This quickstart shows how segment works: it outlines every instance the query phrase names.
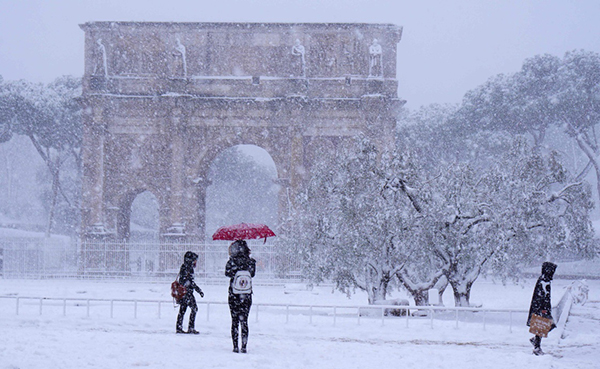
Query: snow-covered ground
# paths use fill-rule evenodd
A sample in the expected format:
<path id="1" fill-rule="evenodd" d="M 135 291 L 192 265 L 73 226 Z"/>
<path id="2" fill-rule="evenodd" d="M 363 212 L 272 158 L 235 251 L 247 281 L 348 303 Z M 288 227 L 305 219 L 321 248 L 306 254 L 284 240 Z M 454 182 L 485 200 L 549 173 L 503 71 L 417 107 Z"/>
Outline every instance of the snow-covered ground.
<path id="1" fill-rule="evenodd" d="M 366 297 L 360 293 L 348 298 L 326 286 L 308 290 L 301 286 L 273 287 L 256 286 L 250 321 L 249 354 L 235 354 L 231 352 L 225 285 L 201 286 L 207 295 L 201 302 L 196 326 L 201 335 L 175 335 L 174 330 L 176 310 L 169 304 L 163 302 L 159 319 L 157 303 L 138 303 L 136 315 L 131 303 L 115 302 L 112 319 L 109 302 L 91 301 L 88 315 L 85 299 L 169 300 L 169 285 L 157 284 L 51 280 L 0 280 L 0 296 L 78 298 L 79 302 L 69 301 L 65 312 L 63 302 L 56 300 L 45 301 L 40 316 L 39 300 L 21 299 L 17 316 L 14 298 L 0 298 L 0 368 L 119 368 L 138 367 L 163 368 L 371 368 L 385 367 L 482 369 L 487 368 L 546 368 L 590 369 L 599 367 L 600 357 L 600 281 L 588 281 L 590 289 L 589 300 L 584 306 L 574 306 L 562 338 L 556 330 L 542 344 L 547 356 L 533 357 L 523 313 L 513 313 L 512 333 L 507 313 L 488 313 L 484 330 L 481 313 L 462 313 L 457 327 L 452 313 L 431 321 L 428 317 L 412 318 L 407 322 L 406 317 L 389 317 L 382 322 L 381 317 L 357 317 L 353 310 L 339 308 L 335 322 L 330 310 L 314 309 L 312 319 L 308 314 L 308 309 L 292 309 L 288 316 L 284 307 L 255 307 L 261 304 L 335 305 L 340 306 L 365 305 Z M 487 308 L 528 309 L 534 281 L 530 280 L 521 285 L 502 285 L 482 280 L 473 285 L 472 302 Z M 557 280 L 553 282 L 553 303 L 557 303 L 569 281 Z M 451 292 L 447 291 L 444 297 L 446 305 L 453 305 Z M 405 297 L 402 293 L 396 292 L 394 297 Z M 208 311 L 205 302 L 212 302 Z"/>

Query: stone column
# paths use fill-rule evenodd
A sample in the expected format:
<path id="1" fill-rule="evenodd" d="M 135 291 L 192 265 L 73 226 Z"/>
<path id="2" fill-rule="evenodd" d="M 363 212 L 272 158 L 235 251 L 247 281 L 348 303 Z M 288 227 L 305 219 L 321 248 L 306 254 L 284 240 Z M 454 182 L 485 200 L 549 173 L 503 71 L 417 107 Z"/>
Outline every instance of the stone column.
<path id="1" fill-rule="evenodd" d="M 274 183 L 280 186 L 278 197 L 278 227 L 284 223 L 289 220 L 290 215 L 293 205 L 291 196 L 292 196 L 290 189 L 290 182 L 289 178 L 278 178 L 274 180 Z"/>
<path id="2" fill-rule="evenodd" d="M 300 131 L 294 130 L 294 133 L 290 143 L 289 168 L 287 183 L 284 181 L 281 182 L 286 186 L 281 190 L 285 190 L 286 202 L 284 210 L 285 210 L 285 215 L 289 215 L 289 211 L 293 209 L 297 194 L 301 191 L 304 185 L 306 177 L 306 170 L 304 160 L 304 152 L 303 137 Z"/>
<path id="3" fill-rule="evenodd" d="M 297 187 L 303 181 L 304 177 L 304 163 L 303 159 L 304 157 L 303 138 L 301 133 L 295 130 L 295 131 L 291 140 L 290 167 L 289 166 L 290 184 L 293 187 Z"/>
<path id="4" fill-rule="evenodd" d="M 91 109 L 93 113 L 84 115 L 82 151 L 83 173 L 83 193 L 82 191 L 83 203 L 88 205 L 82 209 L 82 227 L 83 233 L 86 239 L 96 240 L 106 238 L 109 234 L 105 224 L 103 200 L 104 196 L 104 157 L 105 123 L 103 120 L 103 113 L 102 109 L 96 107 Z"/>
<path id="5" fill-rule="evenodd" d="M 202 242 L 206 240 L 206 198 L 207 188 L 211 185 L 211 181 L 207 178 L 199 178 L 194 181 L 195 186 L 196 198 L 196 205 L 197 223 L 199 240 Z"/>
<path id="6" fill-rule="evenodd" d="M 183 220 L 183 210 L 184 206 L 183 201 L 183 195 L 185 186 L 184 181 L 185 174 L 184 171 L 184 141 L 182 137 L 184 128 L 182 122 L 182 112 L 180 108 L 176 108 L 171 111 L 171 121 L 167 126 L 172 130 L 171 145 L 170 194 L 170 224 L 167 228 L 166 232 L 162 235 L 165 240 L 175 242 L 184 242 L 186 238 L 186 228 L 190 225 L 186 225 Z"/>
<path id="7" fill-rule="evenodd" d="M 82 243 L 79 267 L 79 274 L 89 274 L 101 271 L 105 268 L 106 254 L 105 241 L 110 240 L 112 234 L 107 230 L 104 214 L 104 165 L 105 123 L 103 117 L 103 109 L 96 107 L 91 107 L 86 100 L 84 106 L 83 125 L 82 150 L 81 154 L 83 167 L 82 184 L 82 223 L 81 228 L 82 236 Z"/>

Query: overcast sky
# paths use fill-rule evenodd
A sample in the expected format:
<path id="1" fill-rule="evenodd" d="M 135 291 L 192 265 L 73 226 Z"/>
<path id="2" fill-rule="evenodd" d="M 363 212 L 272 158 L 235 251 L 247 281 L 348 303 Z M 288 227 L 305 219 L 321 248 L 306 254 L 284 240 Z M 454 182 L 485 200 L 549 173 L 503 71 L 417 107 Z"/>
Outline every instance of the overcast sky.
<path id="1" fill-rule="evenodd" d="M 392 23 L 404 27 L 403 37 L 398 46 L 398 64 L 399 96 L 408 101 L 407 106 L 413 109 L 425 104 L 459 102 L 466 91 L 477 86 L 493 75 L 518 71 L 525 58 L 544 53 L 562 56 L 567 50 L 582 49 L 600 52 L 600 0 L 337 0 L 74 0 L 0 0 L 0 74 L 6 80 L 24 79 L 37 82 L 49 82 L 58 76 L 67 74 L 81 76 L 83 72 L 83 32 L 77 25 L 90 21 L 175 21 L 198 22 L 337 22 Z"/>

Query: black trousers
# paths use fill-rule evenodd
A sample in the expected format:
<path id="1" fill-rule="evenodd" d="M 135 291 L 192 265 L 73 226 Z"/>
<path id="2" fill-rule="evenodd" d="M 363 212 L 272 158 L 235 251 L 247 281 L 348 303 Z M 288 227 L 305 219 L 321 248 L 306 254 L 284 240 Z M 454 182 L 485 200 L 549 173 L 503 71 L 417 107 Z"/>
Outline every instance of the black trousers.
<path id="1" fill-rule="evenodd" d="M 198 310 L 197 304 L 193 293 L 191 294 L 187 294 L 180 300 L 178 302 L 180 306 L 179 312 L 177 318 L 176 329 L 180 331 L 183 330 L 183 321 L 187 308 L 190 307 L 190 314 L 189 319 L 188 330 L 195 329 L 195 320 L 196 314 Z"/>
<path id="2" fill-rule="evenodd" d="M 241 327 L 241 344 L 242 348 L 246 348 L 249 333 L 248 322 L 248 317 L 252 303 L 252 295 L 240 295 L 230 294 L 228 299 L 232 321 L 231 330 L 231 335 L 234 348 L 238 348 L 239 334 L 239 327 Z"/>

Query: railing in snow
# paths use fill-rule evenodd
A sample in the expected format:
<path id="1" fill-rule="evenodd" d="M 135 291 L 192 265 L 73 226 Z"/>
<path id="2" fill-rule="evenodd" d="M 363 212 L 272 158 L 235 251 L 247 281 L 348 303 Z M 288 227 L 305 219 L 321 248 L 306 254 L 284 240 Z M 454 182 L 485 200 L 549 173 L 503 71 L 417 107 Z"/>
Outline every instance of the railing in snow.
<path id="1" fill-rule="evenodd" d="M 254 303 L 252 309 L 257 322 L 259 318 L 259 312 L 285 314 L 285 323 L 289 322 L 291 315 L 300 315 L 308 317 L 308 321 L 311 325 L 315 316 L 330 317 L 334 327 L 340 318 L 348 319 L 354 316 L 358 325 L 364 319 L 381 319 L 381 325 L 385 324 L 386 319 L 393 319 L 387 314 L 391 311 L 402 311 L 409 312 L 394 319 L 404 319 L 408 328 L 411 320 L 429 320 L 431 328 L 434 328 L 434 322 L 437 317 L 449 320 L 448 312 L 453 314 L 456 326 L 459 327 L 459 312 L 482 313 L 482 327 L 486 330 L 487 316 L 493 313 L 503 313 L 509 315 L 509 329 L 512 333 L 513 319 L 513 314 L 526 314 L 528 310 L 518 309 L 491 309 L 464 307 L 417 306 L 387 305 L 336 305 L 280 304 Z M 156 305 L 156 318 L 161 319 L 163 314 L 163 306 L 174 304 L 169 300 L 119 299 L 101 299 L 29 297 L 17 296 L 0 296 L 4 300 L 14 300 L 15 314 L 20 315 L 24 301 L 33 301 L 36 306 L 39 315 L 43 315 L 45 303 L 62 303 L 62 315 L 67 317 L 67 311 L 85 308 L 85 317 L 91 317 L 90 312 L 92 308 L 99 310 L 99 303 L 109 306 L 109 317 L 114 319 L 115 304 L 118 303 L 130 305 L 131 317 L 138 318 L 138 305 Z M 206 312 L 206 321 L 210 320 L 211 306 L 220 305 L 227 306 L 227 302 L 211 301 L 197 301 L 199 307 L 205 306 Z M 409 311 L 417 311 L 428 313 L 425 315 L 413 316 Z M 291 314 L 291 310 L 296 310 L 297 314 Z M 271 311 L 265 310 L 270 307 Z"/>
<path id="2" fill-rule="evenodd" d="M 356 323 L 360 324 L 362 319 L 380 319 L 382 327 L 387 319 L 391 319 L 388 314 L 392 312 L 405 312 L 405 314 L 394 319 L 404 319 L 407 329 L 411 320 L 429 320 L 429 325 L 433 329 L 435 320 L 455 321 L 455 328 L 459 329 L 459 312 L 481 314 L 482 329 L 486 331 L 487 319 L 491 314 L 508 314 L 508 329 L 512 334 L 515 317 L 519 317 L 518 326 L 523 326 L 528 309 L 511 309 L 499 308 L 495 309 L 476 307 L 413 306 L 405 305 L 349 305 L 283 304 L 254 303 L 253 308 L 253 313 L 257 322 L 261 311 L 265 314 L 285 314 L 285 322 L 289 323 L 292 309 L 296 310 L 296 315 L 308 316 L 308 324 L 313 324 L 313 317 L 317 316 L 330 318 L 334 327 L 339 319 L 356 319 Z M 92 308 L 98 309 L 102 303 L 109 305 L 109 317 L 114 319 L 115 303 L 130 305 L 133 319 L 138 318 L 138 305 L 156 305 L 156 318 L 161 319 L 163 306 L 173 304 L 172 300 L 122 299 L 48 298 L 44 297 L 0 296 L 1 301 L 14 300 L 15 314 L 20 316 L 22 307 L 22 301 L 34 301 L 39 315 L 43 315 L 45 302 L 62 303 L 62 315 L 67 317 L 67 311 L 77 309 L 85 308 L 85 317 L 91 317 L 90 312 Z M 554 311 L 559 329 L 558 340 L 562 335 L 573 303 L 584 303 L 587 298 L 587 286 L 585 282 L 577 281 L 567 288 L 563 296 Z M 215 301 L 198 301 L 199 307 L 206 307 L 206 320 L 210 321 L 211 306 L 227 306 L 227 302 Z M 417 317 L 410 312 L 420 311 Z M 93 307 L 91 303 L 100 304 Z M 501 321 L 505 324 L 506 318 Z"/>

